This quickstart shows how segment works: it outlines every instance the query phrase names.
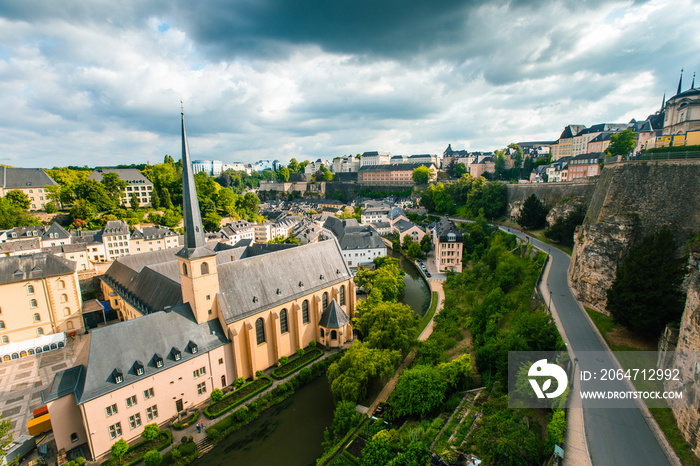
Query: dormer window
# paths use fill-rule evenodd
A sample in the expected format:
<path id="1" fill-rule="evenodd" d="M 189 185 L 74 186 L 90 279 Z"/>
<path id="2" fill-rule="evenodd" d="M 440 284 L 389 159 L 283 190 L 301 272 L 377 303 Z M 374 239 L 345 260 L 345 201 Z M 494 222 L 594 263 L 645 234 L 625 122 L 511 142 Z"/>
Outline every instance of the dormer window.
<path id="1" fill-rule="evenodd" d="M 159 354 L 156 353 L 153 358 L 156 368 L 160 368 L 163 367 L 163 357 Z"/>
<path id="2" fill-rule="evenodd" d="M 173 347 L 171 351 L 172 356 L 175 361 L 179 361 L 181 358 L 181 351 L 177 348 Z"/>
<path id="3" fill-rule="evenodd" d="M 115 368 L 113 372 L 113 377 L 116 384 L 122 383 L 123 381 L 123 375 L 122 371 L 118 368 Z"/>
<path id="4" fill-rule="evenodd" d="M 198 350 L 197 344 L 190 340 L 187 346 L 190 351 L 192 354 L 196 354 Z"/>
<path id="5" fill-rule="evenodd" d="M 452 242 L 456 241 L 456 235 L 453 233 L 448 233 L 447 237 L 448 239 L 448 241 Z"/>
<path id="6" fill-rule="evenodd" d="M 144 374 L 144 367 L 143 363 L 137 360 L 134 364 L 134 372 L 139 376 Z"/>

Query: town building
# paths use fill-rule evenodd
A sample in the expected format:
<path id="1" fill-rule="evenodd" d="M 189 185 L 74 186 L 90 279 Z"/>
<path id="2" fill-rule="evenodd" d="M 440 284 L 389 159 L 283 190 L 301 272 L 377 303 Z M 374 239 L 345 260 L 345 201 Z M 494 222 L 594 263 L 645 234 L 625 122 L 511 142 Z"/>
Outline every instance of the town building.
<path id="1" fill-rule="evenodd" d="M 571 156 L 573 152 L 573 141 L 576 135 L 586 128 L 585 125 L 580 125 L 567 125 L 556 142 L 556 143 L 551 146 L 551 156 L 552 160 L 557 160 L 562 157 L 567 156 Z"/>
<path id="2" fill-rule="evenodd" d="M 111 261 L 119 257 L 123 257 L 131 254 L 130 238 L 131 234 L 127 223 L 121 219 L 114 221 L 107 221 L 102 231 L 101 237 L 105 248 L 105 261 Z"/>
<path id="3" fill-rule="evenodd" d="M 290 356 L 314 340 L 327 347 L 340 346 L 352 340 L 351 318 L 355 308 L 355 287 L 337 241 L 331 240 L 300 246 L 277 244 L 255 245 L 251 240 L 239 247 L 206 242 L 196 193 L 183 116 L 182 120 L 184 248 L 177 250 L 172 248 L 117 258 L 102 278 L 101 288 L 124 322 L 93 330 L 88 356 L 75 366 L 57 374 L 52 383 L 42 394 L 52 420 L 57 448 L 69 450 L 82 444 L 96 460 L 107 454 L 112 444 L 121 438 L 130 441 L 139 437 L 147 423 L 165 423 L 208 400 L 212 389 L 230 386 L 239 377 L 252 378 L 258 370 L 268 369 L 283 356 Z"/>
<path id="4" fill-rule="evenodd" d="M 57 184 L 43 169 L 35 168 L 15 168 L 0 166 L 0 197 L 4 197 L 9 191 L 18 190 L 26 194 L 30 202 L 29 211 L 44 210 L 46 205 L 50 203 L 48 187 L 57 186 Z"/>
<path id="5" fill-rule="evenodd" d="M 256 240 L 256 225 L 245 220 L 238 220 L 236 221 L 232 222 L 220 229 L 220 233 L 223 241 L 231 245 L 233 245 L 244 239 Z"/>
<path id="6" fill-rule="evenodd" d="M 437 178 L 437 170 L 435 164 L 413 163 L 403 163 L 401 164 L 367 165 L 362 166 L 358 173 L 358 183 L 362 185 L 371 186 L 394 186 L 411 187 L 415 185 L 413 178 L 413 170 L 422 166 L 426 166 L 432 171 L 428 182 L 434 182 Z"/>
<path id="7" fill-rule="evenodd" d="M 462 267 L 463 243 L 464 239 L 462 234 L 453 221 L 443 217 L 442 219 L 434 223 L 429 227 L 435 252 L 435 266 L 438 271 L 447 271 L 462 272 Z"/>
<path id="8" fill-rule="evenodd" d="M 354 173 L 358 172 L 361 165 L 360 158 L 350 155 L 345 157 L 338 157 L 334 159 L 331 168 L 330 168 L 334 174 L 343 173 Z"/>
<path id="9" fill-rule="evenodd" d="M 0 257 L 0 345 L 34 339 L 46 335 L 77 331 L 83 328 L 81 313 L 82 301 L 75 262 L 71 262 L 48 253 L 40 253 L 9 257 Z"/>
<path id="10" fill-rule="evenodd" d="M 119 168 L 98 168 L 93 171 L 88 177 L 99 182 L 103 180 L 103 175 L 107 173 L 116 173 L 119 177 L 119 179 L 126 182 L 127 186 L 123 189 L 120 201 L 122 205 L 131 205 L 131 199 L 135 193 L 139 201 L 139 207 L 151 207 L 151 198 L 153 191 L 153 183 L 144 176 L 139 170 L 129 168 L 125 169 Z"/>
<path id="11" fill-rule="evenodd" d="M 324 221 L 323 228 L 325 235 L 329 238 L 336 238 L 342 251 L 342 255 L 348 267 L 355 268 L 372 264 L 375 258 L 380 257 L 385 257 L 387 254 L 387 247 L 378 232 L 370 225 L 360 225 L 356 219 L 351 219 L 341 220 L 335 217 L 331 216 Z"/>
<path id="12" fill-rule="evenodd" d="M 392 224 L 392 230 L 399 234 L 400 243 L 403 244 L 404 239 L 406 236 L 410 236 L 414 242 L 420 242 L 427 233 L 426 229 L 404 218 L 402 218 Z"/>
<path id="13" fill-rule="evenodd" d="M 695 89 L 695 81 L 694 76 L 690 89 L 682 92 L 682 72 L 678 85 L 677 94 L 666 101 L 664 109 L 665 113 L 663 127 L 663 135 L 684 135 L 689 132 L 700 131 L 700 89 Z"/>
<path id="14" fill-rule="evenodd" d="M 375 224 L 384 222 L 388 222 L 388 216 L 391 210 L 391 207 L 384 205 L 379 205 L 375 206 L 367 207 L 361 210 L 361 224 Z"/>
<path id="15" fill-rule="evenodd" d="M 135 228 L 130 236 L 129 243 L 131 254 L 139 254 L 145 252 L 155 251 L 170 248 L 180 247 L 179 235 L 166 227 L 160 226 L 155 226 L 151 227 L 145 227 L 141 229 Z"/>
<path id="16" fill-rule="evenodd" d="M 599 175 L 601 171 L 600 164 L 604 159 L 605 155 L 602 153 L 589 153 L 587 154 L 581 154 L 571 158 L 568 163 L 567 177 L 565 181 L 572 181 L 576 179 L 590 177 Z"/>
<path id="17" fill-rule="evenodd" d="M 62 244 L 54 246 L 42 247 L 41 251 L 46 252 L 65 259 L 75 262 L 78 271 L 83 271 L 95 269 L 94 263 L 89 258 L 89 254 L 87 248 L 87 244 L 81 243 L 77 243 L 75 244 Z"/>
<path id="18" fill-rule="evenodd" d="M 386 165 L 390 163 L 391 156 L 391 152 L 377 151 L 369 151 L 363 153 L 360 158 L 361 164 L 361 168 L 367 166 L 382 165 Z"/>

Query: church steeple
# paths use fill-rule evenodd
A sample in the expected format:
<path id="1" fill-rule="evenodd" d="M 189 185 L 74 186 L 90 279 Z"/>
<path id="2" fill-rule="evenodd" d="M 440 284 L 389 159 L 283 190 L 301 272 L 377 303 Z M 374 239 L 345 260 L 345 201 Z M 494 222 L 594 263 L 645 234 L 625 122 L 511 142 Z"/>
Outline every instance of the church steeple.
<path id="1" fill-rule="evenodd" d="M 184 118 L 184 113 L 181 113 L 182 163 L 183 196 L 182 200 L 185 243 L 184 248 L 178 252 L 178 256 L 186 258 L 194 258 L 213 254 L 213 252 L 205 248 L 205 239 L 203 225 L 197 197 L 196 188 L 189 150 L 187 140 Z"/>
<path id="2" fill-rule="evenodd" d="M 695 71 L 693 74 L 692 84 L 691 82 L 691 88 L 689 89 L 694 89 L 695 87 Z"/>
<path id="3" fill-rule="evenodd" d="M 677 90 L 677 95 L 681 93 L 682 82 L 683 70 L 682 68 Z"/>
<path id="4" fill-rule="evenodd" d="M 660 111 L 664 111 L 665 107 L 666 96 L 664 91 L 662 102 L 662 103 Z"/>

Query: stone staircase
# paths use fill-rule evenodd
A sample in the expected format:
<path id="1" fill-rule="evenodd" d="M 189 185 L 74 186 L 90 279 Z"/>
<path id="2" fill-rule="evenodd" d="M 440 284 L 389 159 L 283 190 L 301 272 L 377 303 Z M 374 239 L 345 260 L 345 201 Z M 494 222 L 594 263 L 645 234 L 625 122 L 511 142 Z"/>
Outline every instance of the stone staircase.
<path id="1" fill-rule="evenodd" d="M 209 438 L 205 436 L 200 440 L 195 442 L 197 447 L 197 451 L 198 451 L 200 457 L 204 455 L 214 448 L 214 445 Z"/>

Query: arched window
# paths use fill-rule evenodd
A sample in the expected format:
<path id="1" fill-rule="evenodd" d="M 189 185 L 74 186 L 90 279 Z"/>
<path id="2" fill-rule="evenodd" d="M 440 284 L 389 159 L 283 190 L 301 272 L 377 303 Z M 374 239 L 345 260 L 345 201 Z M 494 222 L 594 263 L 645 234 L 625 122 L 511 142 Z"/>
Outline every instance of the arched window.
<path id="1" fill-rule="evenodd" d="M 1 338 L 2 343 L 5 344 L 9 343 L 9 338 L 7 336 L 3 335 Z"/>
<path id="2" fill-rule="evenodd" d="M 0 319 L 0 329 L 4 329 L 6 328 L 5 325 L 4 321 L 1 321 Z"/>
<path id="3" fill-rule="evenodd" d="M 321 338 L 324 338 L 325 334 L 324 330 L 322 327 L 320 330 L 320 334 Z"/>
<path id="4" fill-rule="evenodd" d="M 309 322 L 309 305 L 308 300 L 304 300 L 302 304 L 302 319 L 304 324 L 308 324 Z"/>
<path id="5" fill-rule="evenodd" d="M 64 280 L 59 280 L 58 283 L 58 289 L 65 289 L 66 285 Z"/>
<path id="6" fill-rule="evenodd" d="M 201 267 L 201 274 L 204 275 L 208 274 L 209 272 L 209 267 L 207 262 L 202 262 Z"/>
<path id="7" fill-rule="evenodd" d="M 255 324 L 256 332 L 257 344 L 260 344 L 265 343 L 265 334 L 264 321 L 262 318 L 258 318 Z"/>
<path id="8" fill-rule="evenodd" d="M 65 309 L 64 307 L 64 316 L 69 316 L 71 315 L 71 311 L 70 308 L 66 307 Z"/>
<path id="9" fill-rule="evenodd" d="M 36 329 L 37 336 L 41 336 L 44 335 L 44 332 L 42 328 L 40 327 Z"/>
<path id="10" fill-rule="evenodd" d="M 67 329 L 70 330 L 74 329 L 74 325 L 72 321 L 68 321 L 67 324 Z"/>
<path id="11" fill-rule="evenodd" d="M 331 333 L 331 340 L 337 340 L 337 332 L 336 330 L 332 330 Z"/>
<path id="12" fill-rule="evenodd" d="M 280 313 L 280 330 L 282 334 L 287 333 L 288 333 L 288 320 L 287 309 L 282 309 Z"/>
<path id="13" fill-rule="evenodd" d="M 187 264 L 185 263 L 183 263 L 183 275 L 187 276 L 188 275 L 187 268 Z"/>
<path id="14" fill-rule="evenodd" d="M 37 303 L 36 299 L 31 299 L 30 302 L 30 307 L 35 308 L 37 307 Z"/>
<path id="15" fill-rule="evenodd" d="M 35 313 L 33 316 L 33 318 L 35 322 L 39 322 L 41 319 L 40 315 L 39 313 Z"/>
<path id="16" fill-rule="evenodd" d="M 345 286 L 343 285 L 341 285 L 340 289 L 339 296 L 340 306 L 345 305 Z"/>
<path id="17" fill-rule="evenodd" d="M 34 289 L 33 285 L 29 285 L 28 284 L 27 289 L 28 294 L 34 294 Z"/>
<path id="18" fill-rule="evenodd" d="M 68 297 L 67 294 L 62 294 L 61 297 L 61 302 L 64 303 L 68 301 Z"/>
<path id="19" fill-rule="evenodd" d="M 326 292 L 324 292 L 322 296 L 322 311 L 325 311 L 328 305 L 328 293 Z"/>

